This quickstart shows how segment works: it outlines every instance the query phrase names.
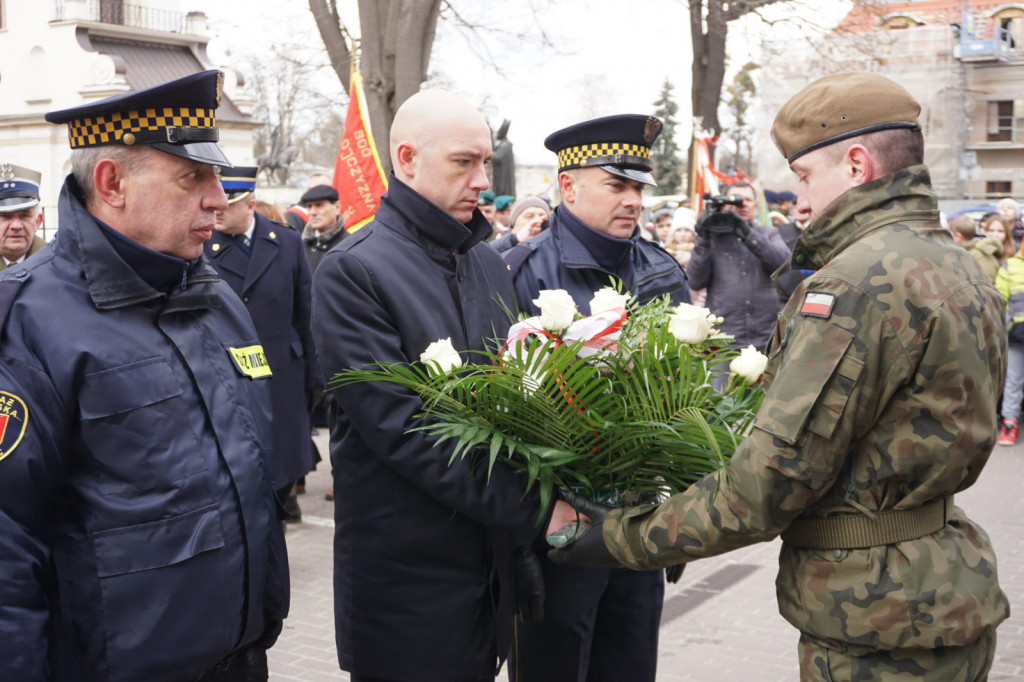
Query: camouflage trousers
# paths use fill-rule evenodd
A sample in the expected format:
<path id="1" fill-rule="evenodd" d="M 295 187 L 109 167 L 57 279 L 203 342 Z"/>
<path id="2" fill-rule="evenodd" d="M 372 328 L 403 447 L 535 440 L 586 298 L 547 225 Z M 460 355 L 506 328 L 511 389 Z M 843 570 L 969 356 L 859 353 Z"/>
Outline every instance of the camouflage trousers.
<path id="1" fill-rule="evenodd" d="M 983 682 L 988 679 L 996 648 L 996 636 L 993 630 L 971 645 L 930 649 L 899 649 L 856 655 L 850 652 L 836 651 L 805 635 L 801 636 L 799 646 L 800 682 Z"/>

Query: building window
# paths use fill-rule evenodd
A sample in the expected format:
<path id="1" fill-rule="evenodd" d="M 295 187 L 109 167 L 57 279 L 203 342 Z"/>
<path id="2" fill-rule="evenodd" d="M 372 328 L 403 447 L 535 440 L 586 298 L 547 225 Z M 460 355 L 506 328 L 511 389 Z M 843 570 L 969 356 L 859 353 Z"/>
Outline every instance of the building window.
<path id="1" fill-rule="evenodd" d="M 1013 140 L 1014 116 L 1014 101 L 996 101 L 988 102 L 987 117 L 987 142 L 1008 142 Z"/>
<path id="2" fill-rule="evenodd" d="M 986 199 L 998 199 L 1012 196 L 1012 181 L 986 181 Z"/>
<path id="3" fill-rule="evenodd" d="M 995 12 L 992 16 L 994 26 L 998 31 L 998 38 L 1007 43 L 1011 49 L 1017 49 L 1024 48 L 1024 9 L 1017 7 L 1011 7 Z"/>

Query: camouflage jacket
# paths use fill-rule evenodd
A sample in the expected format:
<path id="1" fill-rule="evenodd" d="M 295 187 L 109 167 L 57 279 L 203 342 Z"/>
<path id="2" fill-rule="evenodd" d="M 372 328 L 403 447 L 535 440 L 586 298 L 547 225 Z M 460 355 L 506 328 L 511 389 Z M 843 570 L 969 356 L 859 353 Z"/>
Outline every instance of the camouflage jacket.
<path id="1" fill-rule="evenodd" d="M 658 506 L 612 511 L 604 524 L 604 541 L 618 560 L 635 569 L 650 569 L 718 554 L 779 535 L 795 518 L 917 507 L 969 487 L 976 480 L 996 443 L 996 399 L 1005 374 L 1006 337 L 1003 300 L 975 261 L 942 230 L 926 167 L 917 165 L 853 189 L 829 206 L 800 237 L 794 250 L 793 267 L 819 270 L 799 285 L 780 317 L 769 347 L 765 400 L 750 434 L 725 468 Z M 903 647 L 930 647 L 971 643 L 1008 616 L 1008 602 L 997 581 L 994 553 L 986 533 L 955 507 L 945 527 L 935 533 L 897 544 L 850 550 L 804 550 L 783 542 L 776 586 L 781 614 L 801 631 L 854 654 Z"/>

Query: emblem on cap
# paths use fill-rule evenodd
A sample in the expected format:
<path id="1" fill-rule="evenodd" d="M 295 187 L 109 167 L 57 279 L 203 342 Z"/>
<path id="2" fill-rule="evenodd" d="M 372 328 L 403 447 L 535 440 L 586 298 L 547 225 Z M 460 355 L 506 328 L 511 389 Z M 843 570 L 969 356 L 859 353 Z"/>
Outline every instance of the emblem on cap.
<path id="1" fill-rule="evenodd" d="M 4 163 L 0 168 L 0 179 L 7 181 L 11 180 L 15 177 L 13 166 L 8 163 Z"/>
<path id="2" fill-rule="evenodd" d="M 220 107 L 223 93 L 224 75 L 222 71 L 218 71 L 217 75 L 216 84 L 216 106 Z"/>
<path id="3" fill-rule="evenodd" d="M 648 117 L 644 125 L 643 140 L 649 145 L 651 145 L 658 135 L 662 127 L 662 124 L 660 120 L 654 117 Z"/>

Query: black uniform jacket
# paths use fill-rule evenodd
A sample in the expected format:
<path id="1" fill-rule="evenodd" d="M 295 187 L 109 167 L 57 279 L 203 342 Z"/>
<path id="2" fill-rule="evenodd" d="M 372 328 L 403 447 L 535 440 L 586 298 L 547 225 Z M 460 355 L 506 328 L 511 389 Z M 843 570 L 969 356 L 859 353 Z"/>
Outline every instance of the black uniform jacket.
<path id="1" fill-rule="evenodd" d="M 310 325 L 311 272 L 300 235 L 271 221 L 257 213 L 249 255 L 232 236 L 217 232 L 205 245 L 206 256 L 221 276 L 242 300 L 249 311 L 273 373 L 270 381 L 273 412 L 273 443 L 275 455 L 274 486 L 279 489 L 309 472 L 313 463 L 307 389 L 321 384 Z"/>
<path id="2" fill-rule="evenodd" d="M 503 253 L 514 274 L 516 306 L 521 311 L 539 315 L 539 309 L 532 301 L 542 289 L 564 289 L 571 295 L 582 314 L 590 314 L 589 303 L 595 292 L 610 285 L 612 273 L 601 266 L 585 245 L 562 224 L 564 207 L 555 208 L 550 221 L 550 227 L 539 235 Z M 677 261 L 661 247 L 645 239 L 634 239 L 625 268 L 623 286 L 643 303 L 668 293 L 674 303 L 691 302 L 686 276 Z"/>
<path id="3" fill-rule="evenodd" d="M 485 466 L 474 471 L 468 459 L 449 464 L 453 446 L 408 430 L 421 423 L 413 417 L 422 409 L 419 397 L 390 383 L 363 383 L 328 392 L 331 421 L 331 455 L 335 473 L 335 589 L 336 635 L 341 668 L 365 675 L 390 679 L 448 682 L 494 676 L 497 652 L 508 651 L 501 629 L 512 626 L 511 610 L 499 601 L 495 576 L 505 570 L 510 543 L 528 544 L 541 531 L 537 488 L 524 496 L 526 480 L 497 464 L 488 482 Z M 509 321 L 497 299 L 511 294 L 511 279 L 500 257 L 482 241 L 491 228 L 478 211 L 467 227 L 394 177 L 375 219 L 328 253 L 314 274 L 313 301 L 314 333 L 326 379 L 347 368 L 368 366 L 372 361 L 414 363 L 430 343 L 447 337 L 459 351 L 484 349 L 486 340 L 506 333 Z M 507 583 L 500 587 L 502 597 L 511 595 Z"/>
<path id="4" fill-rule="evenodd" d="M 0 643 L 0 680 L 63 682 L 174 682 L 194 680 L 233 652 L 251 645 L 270 646 L 287 611 L 288 583 L 284 541 L 269 475 L 269 394 L 253 325 L 240 301 L 201 257 L 186 267 L 169 293 L 152 288 L 121 256 L 80 201 L 74 180 L 69 177 L 59 199 L 60 229 L 57 238 L 27 262 L 0 275 L 0 313 L 6 313 L 0 344 Z"/>

